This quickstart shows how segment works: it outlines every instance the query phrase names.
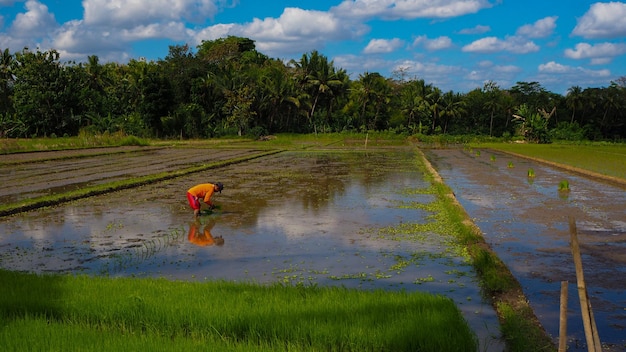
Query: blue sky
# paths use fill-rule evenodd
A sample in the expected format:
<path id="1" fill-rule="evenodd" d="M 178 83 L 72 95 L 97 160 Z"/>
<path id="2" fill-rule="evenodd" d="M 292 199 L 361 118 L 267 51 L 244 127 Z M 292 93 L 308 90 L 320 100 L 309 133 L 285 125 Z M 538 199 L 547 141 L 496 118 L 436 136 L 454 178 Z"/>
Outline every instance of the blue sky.
<path id="1" fill-rule="evenodd" d="M 64 0 L 0 0 L 0 49 L 9 48 L 12 53 L 23 49 L 58 50 L 62 60 L 84 61 L 88 55 L 97 55 L 101 62 L 126 62 L 130 59 L 156 60 L 167 56 L 169 45 L 188 44 L 195 48 L 201 42 L 231 35 L 253 39 L 259 51 L 273 58 L 298 59 L 304 54 L 316 50 L 335 62 L 336 67 L 345 69 L 354 80 L 365 72 L 377 72 L 388 78 L 401 73 L 406 79 L 419 78 L 446 91 L 465 92 L 493 81 L 505 90 L 520 82 L 538 82 L 547 90 L 564 95 L 571 86 L 604 87 L 626 74 L 626 2 L 614 1 L 603 2 L 579 0 L 337 0 Z"/>

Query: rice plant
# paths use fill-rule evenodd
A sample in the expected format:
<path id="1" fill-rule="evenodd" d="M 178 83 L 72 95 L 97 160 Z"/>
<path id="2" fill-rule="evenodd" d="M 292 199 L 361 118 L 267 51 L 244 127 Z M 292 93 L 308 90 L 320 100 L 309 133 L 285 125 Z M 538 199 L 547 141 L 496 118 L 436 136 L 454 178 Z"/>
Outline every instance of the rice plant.
<path id="1" fill-rule="evenodd" d="M 116 351 L 120 350 L 239 351 L 477 351 L 477 339 L 452 300 L 443 296 L 417 292 L 370 291 L 333 287 L 275 285 L 263 286 L 250 283 L 169 281 L 164 279 L 109 278 L 65 275 L 36 275 L 0 270 L 0 280 L 3 284 L 3 293 L 0 297 L 0 351 Z"/>

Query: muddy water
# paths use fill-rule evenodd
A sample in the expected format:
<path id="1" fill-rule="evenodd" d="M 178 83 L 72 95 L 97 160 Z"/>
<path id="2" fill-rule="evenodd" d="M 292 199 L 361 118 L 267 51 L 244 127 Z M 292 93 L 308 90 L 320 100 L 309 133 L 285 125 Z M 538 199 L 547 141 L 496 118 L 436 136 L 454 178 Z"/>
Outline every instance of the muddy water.
<path id="1" fill-rule="evenodd" d="M 252 154 L 257 152 L 249 149 L 231 150 L 200 150 L 188 148 L 164 148 L 136 147 L 135 149 L 103 148 L 70 151 L 26 153 L 0 156 L 0 202 L 5 203 L 16 202 L 25 198 L 57 194 L 90 186 L 154 174 L 179 170 L 186 167 L 225 160 Z"/>
<path id="2" fill-rule="evenodd" d="M 559 331 L 559 305 L 561 281 L 568 281 L 568 327 L 569 351 L 586 350 L 574 265 L 570 247 L 569 217 L 575 219 L 582 255 L 584 275 L 600 338 L 609 350 L 626 351 L 626 189 L 536 163 L 502 154 L 484 150 L 479 153 L 460 150 L 430 150 L 427 155 L 446 183 L 452 188 L 460 202 L 482 231 L 486 240 L 520 282 L 538 318 L 551 335 L 558 339 Z M 561 180 L 569 181 L 570 192 L 564 193 L 557 191 Z M 526 174 L 531 167 L 537 175 L 529 180 Z"/>
<path id="3" fill-rule="evenodd" d="M 338 285 L 362 289 L 417 290 L 446 295 L 455 301 L 478 336 L 483 351 L 502 351 L 496 315 L 490 305 L 482 300 L 473 270 L 466 260 L 450 251 L 449 237 L 434 233 L 414 234 L 410 240 L 388 235 L 380 229 L 415 223 L 429 222 L 430 213 L 411 205 L 433 202 L 432 195 L 420 191 L 429 186 L 416 166 L 416 156 L 410 151 L 403 152 L 333 153 L 285 153 L 157 184 L 77 201 L 68 204 L 0 219 L 0 266 L 6 269 L 39 272 L 85 273 L 92 275 L 158 277 L 180 280 L 227 280 L 310 285 Z M 222 181 L 226 189 L 213 200 L 222 208 L 195 221 L 186 201 L 185 192 L 191 185 L 209 181 Z"/>

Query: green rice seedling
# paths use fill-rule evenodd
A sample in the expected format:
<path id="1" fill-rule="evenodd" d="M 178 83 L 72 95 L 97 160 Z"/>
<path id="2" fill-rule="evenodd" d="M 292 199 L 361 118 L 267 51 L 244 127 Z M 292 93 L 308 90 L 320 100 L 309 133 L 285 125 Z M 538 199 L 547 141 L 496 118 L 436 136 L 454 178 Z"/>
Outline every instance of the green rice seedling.
<path id="1" fill-rule="evenodd" d="M 566 180 L 562 180 L 559 182 L 558 189 L 561 192 L 569 192 L 570 190 L 569 182 Z"/>
<path id="2" fill-rule="evenodd" d="M 533 168 L 529 168 L 527 174 L 528 177 L 530 178 L 534 178 L 535 176 L 535 172 Z"/>
<path id="3" fill-rule="evenodd" d="M 480 277 L 481 285 L 486 295 L 494 297 L 506 296 L 521 290 L 521 287 L 513 275 L 502 261 L 497 256 L 484 246 L 484 242 L 479 229 L 466 222 L 468 215 L 450 196 L 453 192 L 443 182 L 434 182 L 433 185 L 439 198 L 443 200 L 443 210 L 440 214 L 447 216 L 446 223 L 455 224 L 451 227 L 457 229 L 449 232 L 455 233 L 460 243 L 467 246 L 463 249 L 471 258 L 471 263 Z M 507 342 L 507 350 L 516 351 L 529 351 L 552 350 L 551 337 L 543 331 L 540 325 L 532 323 L 536 320 L 530 307 L 522 296 L 514 305 L 510 305 L 507 301 L 496 298 L 497 311 L 506 319 L 501 319 L 501 323 L 506 325 L 509 321 L 516 322 L 526 322 L 524 329 L 517 330 L 513 329 L 503 329 L 503 334 Z"/>
<path id="4" fill-rule="evenodd" d="M 47 350 L 115 351 L 122 350 L 294 351 L 348 350 L 355 351 L 477 351 L 477 339 L 452 300 L 441 295 L 379 290 L 371 291 L 332 287 L 275 284 L 266 286 L 249 283 L 218 282 L 186 282 L 161 279 L 113 278 L 63 275 L 37 275 L 0 270 L 0 280 L 3 284 L 3 293 L 0 297 L 0 324 L 0 351 Z"/>
<path id="5" fill-rule="evenodd" d="M 509 161 L 507 165 L 508 168 L 514 168 L 514 166 L 513 162 Z"/>
<path id="6" fill-rule="evenodd" d="M 623 181 L 625 177 L 624 170 L 626 170 L 626 143 L 620 143 L 593 142 L 581 143 L 563 143 L 542 144 L 524 143 L 481 143 L 481 147 L 517 154 L 534 159 L 547 161 L 552 163 L 556 163 L 567 167 L 617 179 Z"/>
<path id="7" fill-rule="evenodd" d="M 495 155 L 491 155 L 490 158 L 491 161 L 494 162 L 496 161 L 496 156 Z"/>

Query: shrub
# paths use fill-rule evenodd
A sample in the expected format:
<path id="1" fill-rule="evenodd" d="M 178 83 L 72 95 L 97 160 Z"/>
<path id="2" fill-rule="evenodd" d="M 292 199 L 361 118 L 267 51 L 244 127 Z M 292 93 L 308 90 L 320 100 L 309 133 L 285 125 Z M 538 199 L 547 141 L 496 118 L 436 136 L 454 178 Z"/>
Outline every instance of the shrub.
<path id="1" fill-rule="evenodd" d="M 585 130 L 576 122 L 571 123 L 569 122 L 559 122 L 556 127 L 549 132 L 551 138 L 555 140 L 580 141 L 585 140 Z"/>

